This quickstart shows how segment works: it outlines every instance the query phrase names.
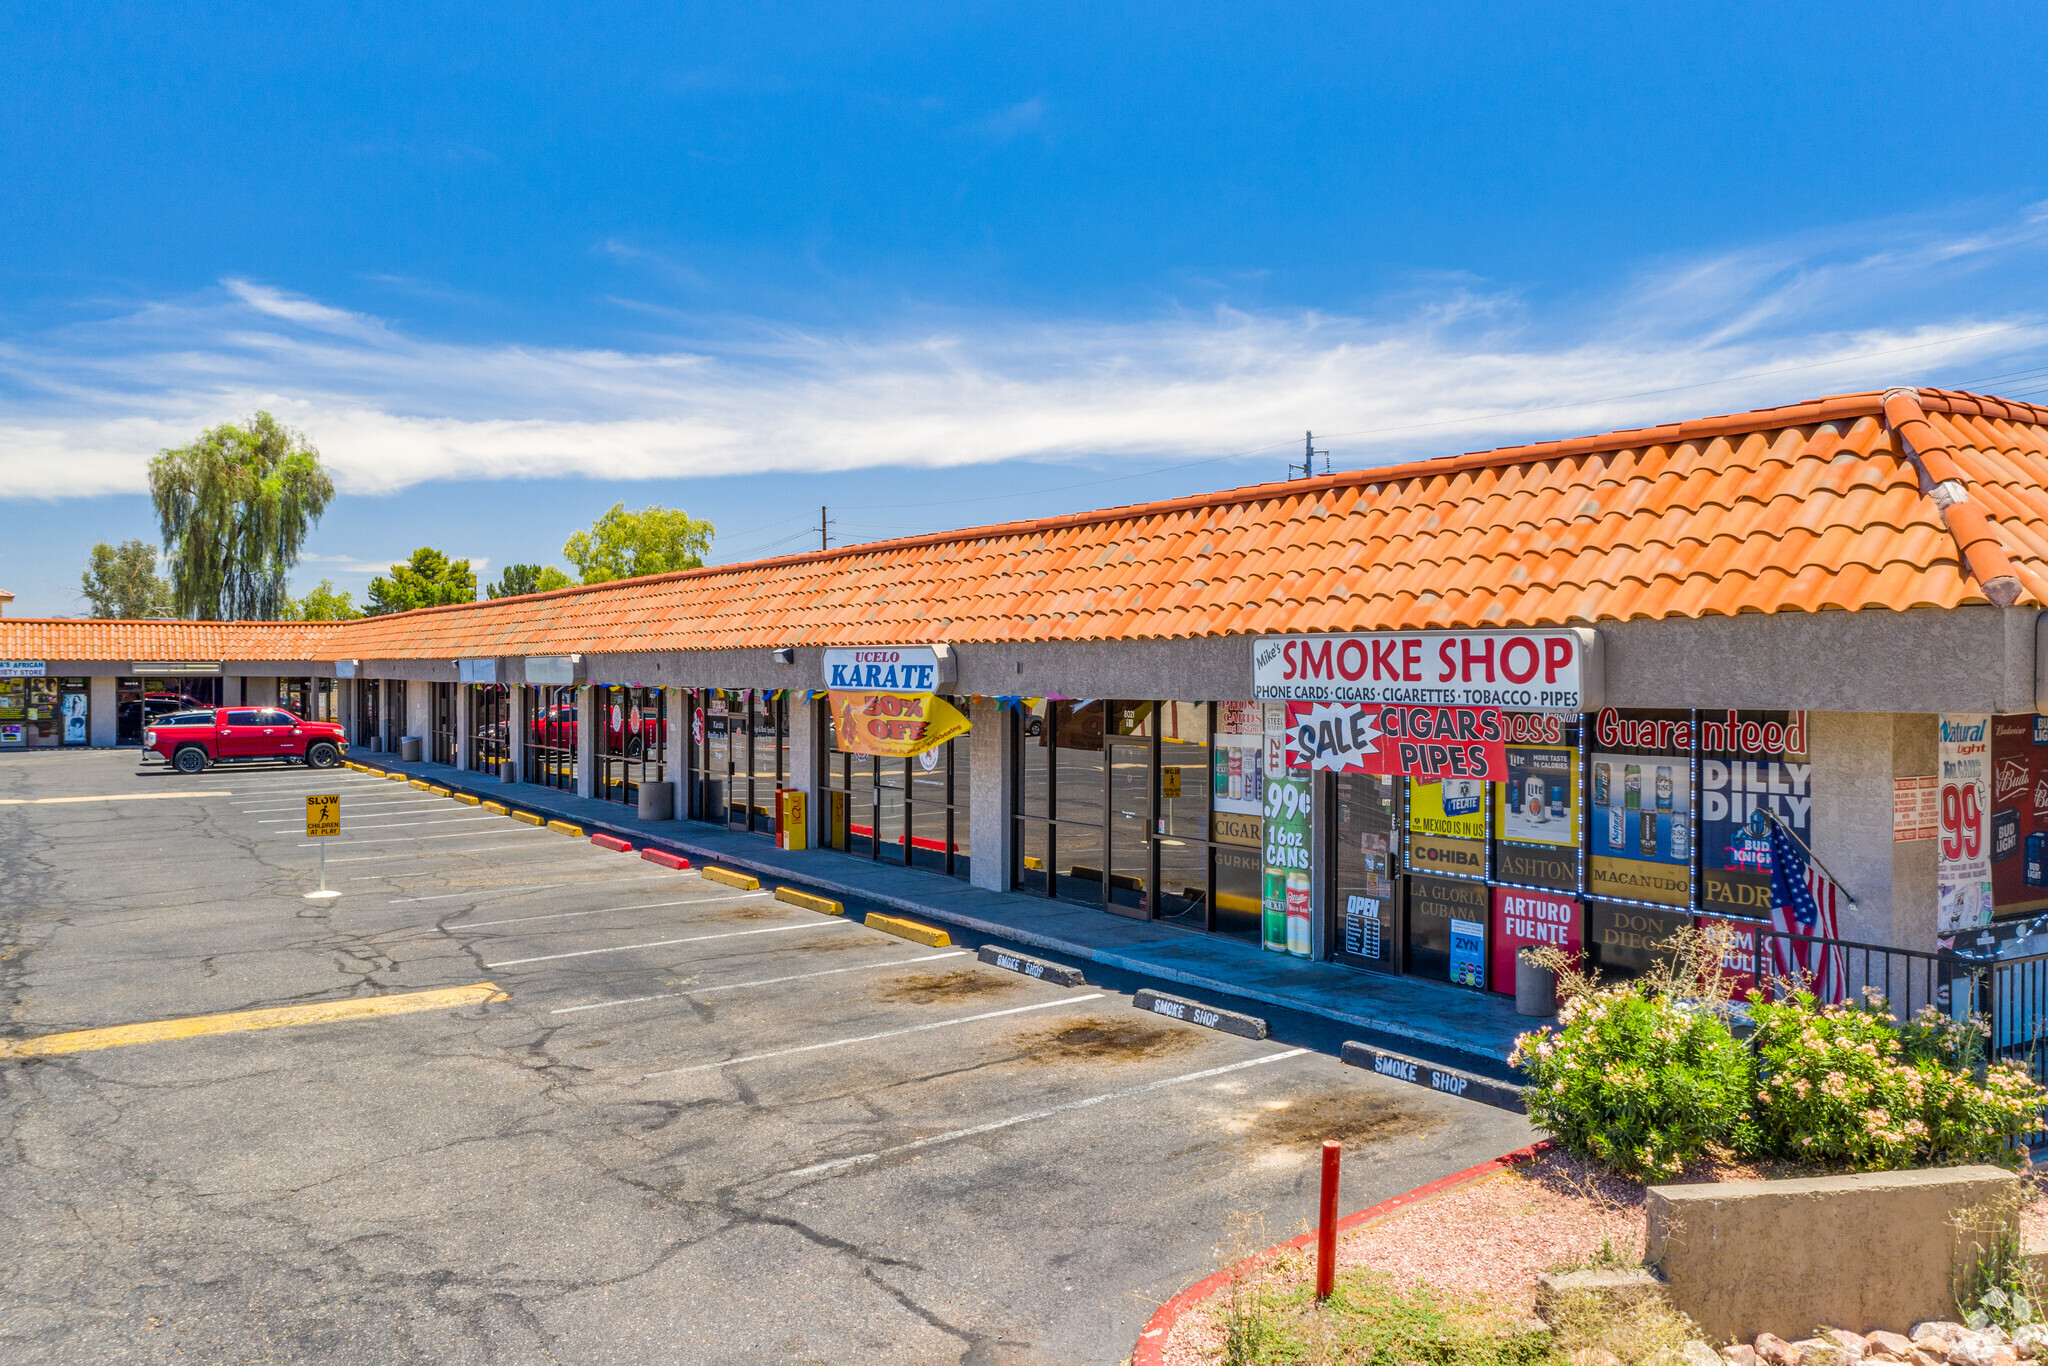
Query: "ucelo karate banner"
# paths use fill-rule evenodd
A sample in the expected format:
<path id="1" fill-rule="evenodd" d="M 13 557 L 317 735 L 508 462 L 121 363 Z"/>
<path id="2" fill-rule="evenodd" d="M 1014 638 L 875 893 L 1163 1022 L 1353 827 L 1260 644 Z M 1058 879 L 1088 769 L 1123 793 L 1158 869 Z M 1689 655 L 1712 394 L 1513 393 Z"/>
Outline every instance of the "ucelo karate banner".
<path id="1" fill-rule="evenodd" d="M 1289 702 L 1287 706 L 1288 764 L 1321 771 L 1399 775 L 1431 780 L 1460 779 L 1504 782 L 1508 776 L 1504 726 L 1499 708 L 1480 706 L 1407 706 L 1390 704 Z"/>
<path id="2" fill-rule="evenodd" d="M 970 720 L 938 695 L 855 692 L 832 692 L 828 694 L 835 723 L 838 748 L 844 752 L 886 757 L 913 757 L 970 731 Z"/>

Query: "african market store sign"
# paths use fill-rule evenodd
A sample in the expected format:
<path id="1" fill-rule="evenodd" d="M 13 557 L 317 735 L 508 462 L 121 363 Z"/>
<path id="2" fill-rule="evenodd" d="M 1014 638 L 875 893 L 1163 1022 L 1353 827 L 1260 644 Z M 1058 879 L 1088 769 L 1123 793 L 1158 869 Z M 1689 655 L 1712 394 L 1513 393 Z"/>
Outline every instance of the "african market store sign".
<path id="1" fill-rule="evenodd" d="M 838 747 L 843 752 L 885 757 L 910 758 L 971 731 L 969 719 L 942 698 L 931 693 L 833 692 L 828 694 L 834 720 Z"/>

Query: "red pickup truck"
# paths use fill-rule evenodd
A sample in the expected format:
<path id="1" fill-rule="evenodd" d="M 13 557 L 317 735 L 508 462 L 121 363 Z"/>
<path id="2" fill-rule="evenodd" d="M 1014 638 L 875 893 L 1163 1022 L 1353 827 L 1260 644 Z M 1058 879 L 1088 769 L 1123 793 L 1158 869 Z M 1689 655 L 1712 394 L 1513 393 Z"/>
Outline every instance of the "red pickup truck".
<path id="1" fill-rule="evenodd" d="M 213 763 L 258 760 L 303 761 L 313 769 L 339 765 L 348 747 L 341 727 L 336 723 L 307 721 L 276 707 L 234 707 L 183 712 L 152 719 L 144 736 L 145 749 L 160 755 L 182 773 L 197 774 Z"/>

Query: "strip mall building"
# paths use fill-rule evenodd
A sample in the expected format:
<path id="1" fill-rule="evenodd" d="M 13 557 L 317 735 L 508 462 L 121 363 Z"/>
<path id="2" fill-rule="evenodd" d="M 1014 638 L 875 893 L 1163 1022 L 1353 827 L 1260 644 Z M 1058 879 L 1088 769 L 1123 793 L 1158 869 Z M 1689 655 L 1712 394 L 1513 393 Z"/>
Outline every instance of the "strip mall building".
<path id="1" fill-rule="evenodd" d="M 1511 989 L 1515 946 L 1561 942 L 1626 971 L 1675 926 L 1703 919 L 1766 920 L 1771 900 L 1764 808 L 1795 832 L 1850 893 L 1839 934 L 1871 944 L 1932 951 L 1939 936 L 2048 911 L 2048 750 L 2041 623 L 2048 600 L 2048 408 L 1959 393 L 1902 388 L 1679 424 L 341 624 L 0 620 L 0 740 L 16 744 L 135 744 L 155 713 L 196 702 L 337 717 L 368 750 L 419 736 L 429 761 L 630 804 L 673 783 L 674 819 L 772 833 L 781 789 L 807 792 L 809 858 L 879 860 L 1377 971 Z"/>

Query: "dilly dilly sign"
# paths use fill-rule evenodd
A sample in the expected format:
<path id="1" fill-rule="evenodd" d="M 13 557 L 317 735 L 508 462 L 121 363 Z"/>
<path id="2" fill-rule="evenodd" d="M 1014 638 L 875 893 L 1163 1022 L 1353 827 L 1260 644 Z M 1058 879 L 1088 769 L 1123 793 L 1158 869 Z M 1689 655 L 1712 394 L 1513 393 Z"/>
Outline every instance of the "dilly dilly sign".
<path id="1" fill-rule="evenodd" d="M 888 646 L 864 648 L 837 648 L 824 650 L 824 674 L 826 690 L 898 693 L 933 693 L 941 680 L 937 651 L 931 646 Z"/>
<path id="2" fill-rule="evenodd" d="M 1365 703 L 1576 711 L 1599 708 L 1602 700 L 1599 640 L 1590 628 L 1550 631 L 1396 632 L 1261 637 L 1252 642 L 1254 697 L 1264 700 Z"/>

